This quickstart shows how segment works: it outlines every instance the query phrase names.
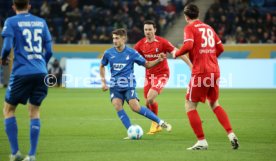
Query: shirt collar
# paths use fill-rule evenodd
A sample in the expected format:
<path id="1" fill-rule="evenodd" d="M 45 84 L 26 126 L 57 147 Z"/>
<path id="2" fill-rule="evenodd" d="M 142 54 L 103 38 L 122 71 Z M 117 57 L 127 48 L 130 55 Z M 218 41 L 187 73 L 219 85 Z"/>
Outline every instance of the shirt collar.
<path id="1" fill-rule="evenodd" d="M 155 37 L 153 42 L 159 42 Z M 148 43 L 147 38 L 144 43 Z"/>

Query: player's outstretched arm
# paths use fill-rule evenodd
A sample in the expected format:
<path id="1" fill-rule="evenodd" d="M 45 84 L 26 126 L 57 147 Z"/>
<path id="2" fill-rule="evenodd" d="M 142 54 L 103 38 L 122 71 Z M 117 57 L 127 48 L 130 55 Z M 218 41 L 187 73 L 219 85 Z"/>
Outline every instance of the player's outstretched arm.
<path id="1" fill-rule="evenodd" d="M 13 42 L 13 38 L 11 37 L 5 37 L 3 43 L 3 47 L 1 53 L 1 62 L 0 60 L 1 65 L 7 65 L 9 60 L 8 61 L 8 56 L 10 53 L 10 51 L 12 47 Z"/>
<path id="2" fill-rule="evenodd" d="M 189 59 L 187 55 L 183 55 L 178 57 L 183 60 L 189 67 L 192 71 L 192 69 L 193 65 Z M 175 55 L 178 50 L 178 48 L 175 48 L 172 52 L 173 57 L 175 58 Z"/>
<path id="3" fill-rule="evenodd" d="M 175 58 L 185 54 L 193 48 L 193 41 L 186 41 L 182 47 L 175 53 L 173 54 L 173 58 Z"/>
<path id="4" fill-rule="evenodd" d="M 164 53 L 160 53 L 158 57 L 159 58 L 153 61 L 146 61 L 145 65 L 143 65 L 147 68 L 151 68 L 158 64 L 166 58 L 166 55 Z"/>
<path id="5" fill-rule="evenodd" d="M 102 89 L 103 91 L 107 91 L 108 89 L 108 87 L 106 83 L 105 76 L 105 68 L 103 64 L 100 64 L 100 75 L 101 79 Z"/>

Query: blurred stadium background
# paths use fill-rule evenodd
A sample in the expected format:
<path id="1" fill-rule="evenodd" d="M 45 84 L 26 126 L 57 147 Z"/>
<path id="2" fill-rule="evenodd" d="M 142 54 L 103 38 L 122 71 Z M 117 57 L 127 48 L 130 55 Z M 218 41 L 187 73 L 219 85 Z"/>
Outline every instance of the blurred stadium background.
<path id="1" fill-rule="evenodd" d="M 50 88 L 48 97 L 42 107 L 42 133 L 38 153 L 39 160 L 49 161 L 110 160 L 131 161 L 140 160 L 203 160 L 252 160 L 275 160 L 276 141 L 276 111 L 275 107 L 276 87 L 276 0 L 31 0 L 32 8 L 30 12 L 46 19 L 53 38 L 54 46 L 54 54 L 48 66 L 49 70 L 53 69 L 55 59 L 57 59 L 62 72 L 77 77 L 89 77 L 88 84 L 74 84 L 67 83 L 69 77 L 62 77 L 61 86 L 66 88 Z M 183 28 L 186 24 L 182 12 L 184 5 L 189 2 L 197 4 L 200 9 L 200 19 L 213 27 L 219 35 L 225 46 L 225 51 L 219 59 L 222 75 L 226 80 L 226 84 L 221 92 L 221 102 L 229 114 L 241 142 L 241 149 L 237 152 L 230 151 L 227 140 L 211 112 L 204 108 L 199 108 L 204 124 L 204 129 L 209 140 L 210 151 L 196 154 L 184 151 L 186 147 L 192 145 L 195 139 L 188 124 L 184 109 L 185 84 L 189 81 L 189 71 L 185 64 L 177 60 L 170 60 L 170 66 L 172 74 L 168 87 L 159 98 L 160 104 L 160 116 L 166 119 L 174 125 L 175 131 L 171 134 L 162 133 L 156 136 L 145 136 L 141 142 L 127 142 L 120 140 L 126 134 L 111 106 L 107 93 L 102 93 L 99 88 L 99 74 L 98 67 L 100 58 L 106 49 L 112 47 L 111 31 L 116 28 L 123 27 L 128 29 L 128 42 L 130 47 L 143 37 L 143 21 L 149 19 L 154 20 L 157 24 L 157 35 L 161 35 L 178 47 L 183 43 Z M 28 121 L 26 109 L 18 108 L 19 131 L 20 145 L 26 154 L 28 144 Z M 0 0 L 0 32 L 6 18 L 15 14 L 11 8 L 12 0 Z M 3 101 L 10 71 L 11 66 L 0 68 L 0 100 Z M 3 127 L 0 123 L 0 161 L 5 160 L 9 152 L 8 144 Z M 149 125 L 149 121 L 131 113 L 127 110 L 134 122 L 140 124 L 146 131 Z M 187 77 L 177 87 L 175 80 L 181 74 Z M 143 78 L 143 70 L 137 67 L 135 74 Z M 96 88 L 94 89 L 70 89 L 72 88 Z M 142 98 L 142 90 L 138 89 L 138 93 Z M 3 41 L 0 37 L 0 50 Z M 137 86 L 142 87 L 143 82 Z M 158 151 L 152 147 L 157 146 Z M 141 105 L 145 101 L 141 99 Z"/>

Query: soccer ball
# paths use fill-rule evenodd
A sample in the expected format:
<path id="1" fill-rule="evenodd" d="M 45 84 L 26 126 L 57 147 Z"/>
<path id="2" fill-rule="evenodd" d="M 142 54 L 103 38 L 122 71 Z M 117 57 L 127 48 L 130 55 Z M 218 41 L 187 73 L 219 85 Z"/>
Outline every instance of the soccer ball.
<path id="1" fill-rule="evenodd" d="M 127 132 L 127 136 L 128 134 L 129 139 L 136 140 L 138 140 L 142 138 L 143 134 L 143 129 L 138 125 L 132 125 L 128 128 Z"/>

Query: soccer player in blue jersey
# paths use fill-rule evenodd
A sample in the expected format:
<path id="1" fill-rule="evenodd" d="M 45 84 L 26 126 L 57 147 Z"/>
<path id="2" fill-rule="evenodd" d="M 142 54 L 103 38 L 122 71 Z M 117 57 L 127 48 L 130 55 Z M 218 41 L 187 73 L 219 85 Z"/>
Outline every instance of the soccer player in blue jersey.
<path id="1" fill-rule="evenodd" d="M 108 89 L 105 78 L 105 66 L 110 64 L 111 77 L 110 92 L 111 101 L 117 112 L 118 116 L 127 130 L 131 125 L 131 121 L 126 113 L 123 108 L 123 104 L 125 99 L 133 111 L 157 123 L 168 131 L 172 129 L 171 125 L 162 120 L 146 107 L 140 106 L 136 93 L 135 89 L 136 83 L 134 73 L 134 63 L 150 68 L 156 65 L 164 60 L 166 54 L 161 53 L 157 59 L 153 61 L 146 61 L 138 52 L 133 49 L 126 46 L 125 43 L 127 39 L 127 33 L 125 29 L 115 29 L 112 33 L 114 47 L 106 50 L 100 64 L 100 74 L 102 83 L 102 87 L 103 91 L 107 91 Z"/>
<path id="2" fill-rule="evenodd" d="M 5 120 L 5 130 L 10 144 L 11 150 L 10 161 L 18 161 L 23 159 L 23 161 L 34 161 L 40 132 L 40 115 L 39 108 L 43 100 L 47 94 L 47 86 L 44 82 L 44 79 L 47 74 L 46 65 L 52 55 L 52 45 L 51 38 L 46 21 L 27 12 L 30 9 L 29 0 L 13 0 L 13 8 L 17 15 L 6 19 L 2 32 L 3 42 L 3 47 L 1 53 L 1 59 L 0 63 L 3 65 L 7 65 L 8 61 L 8 56 L 12 47 L 14 50 L 14 61 L 9 83 L 6 93 L 4 107 L 3 111 Z M 16 108 L 18 104 L 25 104 L 29 102 L 28 111 L 29 109 L 30 123 L 30 150 L 28 155 L 24 159 L 19 151 L 18 142 L 18 131 L 15 113 Z M 43 51 L 44 48 L 45 54 Z"/>

